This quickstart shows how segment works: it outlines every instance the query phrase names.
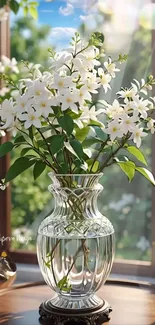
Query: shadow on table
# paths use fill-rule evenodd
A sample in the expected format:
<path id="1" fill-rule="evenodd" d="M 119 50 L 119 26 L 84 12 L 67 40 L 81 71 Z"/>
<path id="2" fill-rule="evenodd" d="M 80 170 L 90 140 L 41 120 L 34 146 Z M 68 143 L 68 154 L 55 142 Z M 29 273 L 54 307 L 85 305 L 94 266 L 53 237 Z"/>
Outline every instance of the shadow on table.
<path id="1" fill-rule="evenodd" d="M 0 325 L 51 325 L 51 321 L 49 318 L 49 320 L 41 318 L 39 320 L 38 310 L 29 310 L 31 311 L 22 312 L 22 314 L 18 313 L 0 313 Z M 87 321 L 73 322 L 73 320 L 69 321 L 65 321 L 63 325 L 89 325 L 89 322 Z M 96 325 L 102 325 L 103 323 L 102 319 L 101 318 L 100 322 L 96 323 Z M 155 323 L 151 324 L 149 325 L 155 325 Z"/>

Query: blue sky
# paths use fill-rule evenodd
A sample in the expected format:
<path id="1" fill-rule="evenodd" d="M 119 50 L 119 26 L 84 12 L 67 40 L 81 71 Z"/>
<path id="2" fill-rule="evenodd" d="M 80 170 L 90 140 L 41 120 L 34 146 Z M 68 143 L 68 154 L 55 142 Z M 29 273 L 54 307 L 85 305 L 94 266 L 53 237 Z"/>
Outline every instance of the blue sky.
<path id="1" fill-rule="evenodd" d="M 92 10 L 91 4 L 97 3 L 97 0 L 55 0 L 51 2 L 48 2 L 44 0 L 41 0 L 38 8 L 39 14 L 38 22 L 41 26 L 41 24 L 47 24 L 51 26 L 51 43 L 54 44 L 58 48 L 62 48 L 66 46 L 69 42 L 72 36 L 81 24 L 86 18 L 90 9 Z"/>

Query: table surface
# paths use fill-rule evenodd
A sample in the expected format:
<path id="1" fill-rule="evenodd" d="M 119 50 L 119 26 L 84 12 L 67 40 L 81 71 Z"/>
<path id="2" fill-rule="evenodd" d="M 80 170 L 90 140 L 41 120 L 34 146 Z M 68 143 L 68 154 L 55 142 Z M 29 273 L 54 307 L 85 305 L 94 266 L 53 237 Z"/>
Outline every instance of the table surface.
<path id="1" fill-rule="evenodd" d="M 113 309 L 112 313 L 110 314 L 111 320 L 104 324 L 115 325 L 155 325 L 155 287 L 154 289 L 150 286 L 147 287 L 139 286 L 116 284 L 113 283 L 104 285 L 102 288 L 97 294 L 110 303 Z M 45 285 L 32 284 L 24 287 L 20 286 L 6 292 L 0 292 L 0 324 L 5 325 L 36 325 L 40 324 L 39 319 L 38 308 L 41 302 L 51 297 L 53 293 L 50 288 Z"/>

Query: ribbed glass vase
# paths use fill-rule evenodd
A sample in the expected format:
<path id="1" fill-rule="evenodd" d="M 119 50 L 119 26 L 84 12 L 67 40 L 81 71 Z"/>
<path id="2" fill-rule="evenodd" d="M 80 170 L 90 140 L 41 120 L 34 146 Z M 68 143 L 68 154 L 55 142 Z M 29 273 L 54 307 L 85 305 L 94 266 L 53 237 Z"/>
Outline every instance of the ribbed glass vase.
<path id="1" fill-rule="evenodd" d="M 114 230 L 112 225 L 108 219 L 99 212 L 97 205 L 97 197 L 101 192 L 103 187 L 99 184 L 99 180 L 102 174 L 76 175 L 55 175 L 49 174 L 53 183 L 49 187 L 49 191 L 53 194 L 55 201 L 55 207 L 53 213 L 41 222 L 38 232 L 37 249 L 38 260 L 42 274 L 47 284 L 55 291 L 56 295 L 52 299 L 48 301 L 48 306 L 53 306 L 68 309 L 80 309 L 94 308 L 101 303 L 101 299 L 96 296 L 95 293 L 107 279 L 111 270 L 114 256 Z"/>

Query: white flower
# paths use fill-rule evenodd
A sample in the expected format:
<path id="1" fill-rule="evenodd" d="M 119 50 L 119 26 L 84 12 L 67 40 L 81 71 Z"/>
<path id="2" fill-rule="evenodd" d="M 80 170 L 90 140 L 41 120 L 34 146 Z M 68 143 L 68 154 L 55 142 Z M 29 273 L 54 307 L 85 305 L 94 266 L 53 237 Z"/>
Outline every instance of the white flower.
<path id="1" fill-rule="evenodd" d="M 107 107 L 105 113 L 111 118 L 119 118 L 119 115 L 121 115 L 123 111 L 123 107 L 121 107 L 119 102 L 115 99 L 113 103 L 111 104 L 113 105 L 110 105 L 106 103 Z"/>
<path id="2" fill-rule="evenodd" d="M 0 63 L 0 73 L 3 73 L 5 70 L 5 68 L 3 64 L 2 63 L 1 61 Z"/>
<path id="3" fill-rule="evenodd" d="M 119 97 L 124 98 L 130 98 L 130 99 L 134 97 L 135 96 L 137 92 L 134 88 L 129 88 L 131 89 L 124 89 L 120 91 L 117 93 L 119 96 Z"/>
<path id="4" fill-rule="evenodd" d="M 0 23 L 2 21 L 6 21 L 8 17 L 8 12 L 6 12 L 5 8 L 1 8 L 0 11 Z"/>
<path id="5" fill-rule="evenodd" d="M 109 88 L 110 90 L 111 88 L 109 84 L 111 80 L 111 78 L 110 74 L 106 74 L 102 68 L 99 68 L 98 70 L 98 74 L 100 77 L 100 82 L 103 87 L 105 91 L 106 94 Z"/>
<path id="6" fill-rule="evenodd" d="M 85 123 L 89 123 L 90 120 L 97 121 L 98 121 L 97 116 L 103 113 L 104 113 L 104 109 L 95 110 L 95 106 L 92 106 L 90 109 L 88 106 L 84 106 L 83 109 L 82 115 L 80 116 L 79 120 L 84 122 Z M 105 126 L 101 123 L 103 126 L 103 127 Z"/>
<path id="7" fill-rule="evenodd" d="M 76 104 L 75 103 L 77 102 L 77 98 L 76 93 L 70 91 L 66 89 L 66 90 L 63 91 L 63 95 L 60 96 L 59 99 L 62 104 L 61 107 L 62 111 L 64 111 L 70 108 L 70 109 L 76 113 L 78 113 L 78 108 Z"/>
<path id="8" fill-rule="evenodd" d="M 106 61 L 104 64 L 104 65 L 106 69 L 112 77 L 113 78 L 115 78 L 115 72 L 120 71 L 120 69 L 117 69 L 115 64 L 113 63 L 112 62 L 111 58 L 109 58 L 107 63 Z"/>
<path id="9" fill-rule="evenodd" d="M 79 76 L 83 79 L 84 78 L 86 78 L 86 73 L 87 67 L 81 59 L 76 57 L 76 58 L 73 59 L 72 62 L 73 63 L 76 70 L 81 75 Z"/>
<path id="10" fill-rule="evenodd" d="M 78 101 L 80 105 L 83 106 L 85 102 L 85 100 L 91 101 L 92 99 L 91 95 L 88 91 L 87 85 L 86 87 L 85 85 L 83 86 L 78 90 L 77 95 L 77 103 Z"/>
<path id="11" fill-rule="evenodd" d="M 139 149 L 140 145 L 141 147 L 141 138 L 147 136 L 147 133 L 143 132 L 143 128 L 139 128 L 138 124 L 137 126 L 136 124 L 132 129 L 132 135 L 133 141 Z"/>
<path id="12" fill-rule="evenodd" d="M 34 98 L 37 104 L 38 99 L 39 100 L 41 99 L 39 98 L 43 98 L 41 97 L 48 94 L 46 93 L 51 94 L 50 91 L 48 91 L 46 87 L 46 83 L 44 82 L 39 81 L 41 80 L 35 80 L 32 85 L 32 86 L 28 88 L 28 93 L 29 97 L 35 96 L 34 97 Z"/>
<path id="13" fill-rule="evenodd" d="M 143 100 L 143 98 L 140 99 L 138 96 L 134 96 L 133 98 L 133 102 L 131 102 L 131 108 L 132 106 L 134 110 L 135 109 L 140 113 L 141 117 L 143 117 L 145 120 L 147 117 L 147 111 L 150 109 L 147 107 L 150 102 L 147 100 Z"/>
<path id="14" fill-rule="evenodd" d="M 98 92 L 97 90 L 100 86 L 98 81 L 99 78 L 96 77 L 96 73 L 92 73 L 88 72 L 87 74 L 86 85 L 89 92 L 92 93 L 97 94 Z"/>
<path id="15" fill-rule="evenodd" d="M 1 58 L 2 65 L 5 67 L 9 67 L 10 65 L 10 59 L 4 55 L 2 55 Z"/>
<path id="16" fill-rule="evenodd" d="M 15 58 L 12 58 L 11 62 L 10 60 L 10 65 L 9 66 L 13 73 L 14 72 L 18 74 L 19 72 L 19 70 L 17 66 L 17 62 Z"/>
<path id="17" fill-rule="evenodd" d="M 154 119 L 150 119 L 147 124 L 148 131 L 149 130 L 150 130 L 152 135 L 153 134 L 155 133 L 155 120 Z"/>
<path id="18" fill-rule="evenodd" d="M 101 65 L 100 61 L 95 59 L 99 53 L 99 51 L 96 47 L 92 46 L 90 47 L 88 49 L 81 53 L 77 55 L 77 58 L 80 58 L 82 61 L 84 65 L 87 69 L 91 70 L 95 67 L 93 66 L 97 66 Z"/>
<path id="19" fill-rule="evenodd" d="M 4 97 L 9 91 L 10 93 L 10 89 L 6 87 L 4 87 L 0 89 L 0 96 Z"/>
<path id="20" fill-rule="evenodd" d="M 132 131 L 133 126 L 134 128 L 135 122 L 137 122 L 139 120 L 138 115 L 134 115 L 130 117 L 128 114 L 124 113 L 119 117 L 121 118 L 121 122 L 120 124 L 124 134 L 127 134 L 129 130 L 131 133 Z"/>
<path id="21" fill-rule="evenodd" d="M 14 106 L 14 110 L 20 114 L 24 112 L 26 109 L 27 111 L 27 106 L 28 108 L 31 104 L 31 100 L 29 98 L 28 93 L 23 94 L 21 97 L 20 93 L 16 98 L 16 102 Z"/>
<path id="22" fill-rule="evenodd" d="M 14 120 L 16 121 L 13 121 L 12 125 L 9 126 L 7 130 L 8 132 L 12 132 L 11 133 L 14 138 L 16 136 L 18 131 L 19 131 L 20 128 L 21 130 L 21 124 L 18 120 Z"/>
<path id="23" fill-rule="evenodd" d="M 54 77 L 54 83 L 51 84 L 50 87 L 58 90 L 61 92 L 62 92 L 64 88 L 69 87 L 75 87 L 72 81 L 72 77 L 70 76 L 66 76 L 66 77 L 58 75 L 60 74 L 55 74 Z"/>
<path id="24" fill-rule="evenodd" d="M 71 61 L 73 57 L 72 54 L 69 53 L 65 51 L 61 51 L 63 52 L 60 52 L 56 54 L 52 63 L 52 67 L 50 68 L 53 68 L 54 66 L 56 72 L 58 70 L 61 68 L 61 70 L 63 66 L 66 65 L 70 64 Z"/>
<path id="25" fill-rule="evenodd" d="M 123 130 L 121 129 L 121 125 L 117 122 L 119 121 L 112 121 L 108 123 L 108 128 L 103 131 L 111 136 L 110 137 L 111 141 L 114 141 L 117 137 L 120 138 L 123 136 Z"/>
<path id="26" fill-rule="evenodd" d="M 51 97 L 50 99 L 46 96 L 42 96 L 38 101 L 36 106 L 35 104 L 35 108 L 37 112 L 38 108 L 42 116 L 44 116 L 46 119 L 49 115 L 49 114 L 53 113 L 53 111 L 51 107 L 53 104 L 55 99 L 53 96 L 54 100 Z"/>
<path id="27" fill-rule="evenodd" d="M 31 127 L 33 124 L 36 128 L 40 128 L 41 127 L 41 123 L 39 118 L 41 114 L 39 110 L 35 111 L 34 110 L 31 106 L 27 111 L 27 113 L 23 114 L 20 116 L 20 120 L 25 121 L 24 125 L 25 129 L 27 129 Z"/>
<path id="28" fill-rule="evenodd" d="M 12 102 L 7 99 L 5 99 L 2 103 L 0 111 L 0 116 L 2 121 L 5 122 L 4 125 L 0 128 L 2 129 L 6 129 L 13 123 L 15 114 L 14 109 Z"/>

